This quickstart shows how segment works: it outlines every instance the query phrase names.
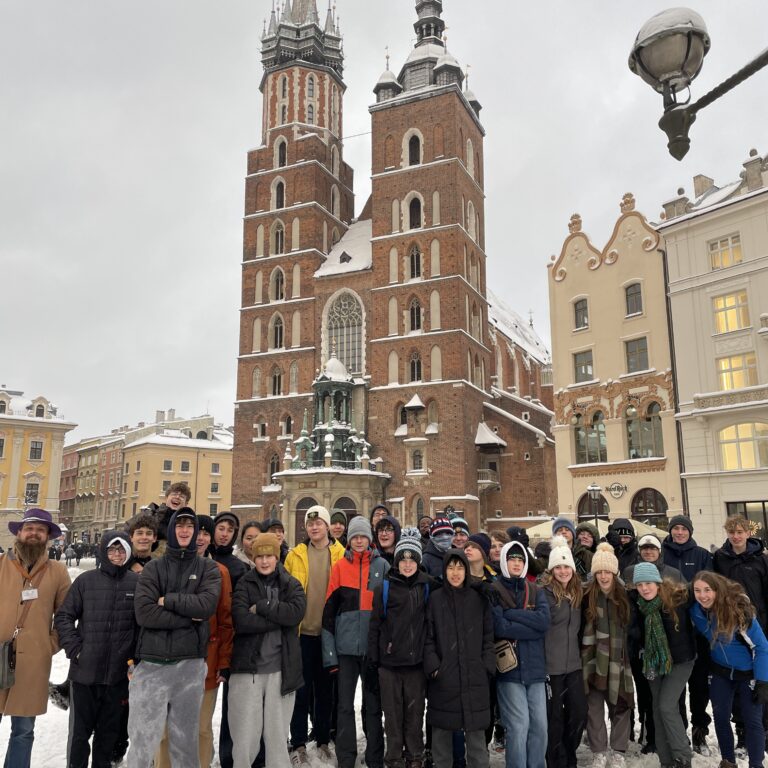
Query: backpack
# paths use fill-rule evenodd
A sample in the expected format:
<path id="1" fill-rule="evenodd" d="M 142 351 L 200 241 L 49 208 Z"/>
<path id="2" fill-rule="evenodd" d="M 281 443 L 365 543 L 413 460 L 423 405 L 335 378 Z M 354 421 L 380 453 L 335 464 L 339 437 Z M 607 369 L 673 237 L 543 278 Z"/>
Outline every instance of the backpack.
<path id="1" fill-rule="evenodd" d="M 386 620 L 387 614 L 387 609 L 390 581 L 385 578 L 382 583 L 382 594 L 383 616 Z M 423 583 L 424 593 L 424 603 L 426 607 L 430 590 L 430 586 L 428 582 Z"/>

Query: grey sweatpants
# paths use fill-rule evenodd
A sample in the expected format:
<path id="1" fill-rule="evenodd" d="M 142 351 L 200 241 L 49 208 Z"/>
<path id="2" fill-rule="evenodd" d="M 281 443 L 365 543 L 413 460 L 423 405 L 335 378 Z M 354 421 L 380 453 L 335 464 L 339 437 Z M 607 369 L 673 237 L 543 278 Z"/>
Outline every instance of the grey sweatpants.
<path id="1" fill-rule="evenodd" d="M 686 728 L 679 710 L 679 700 L 694 667 L 694 661 L 674 664 L 669 674 L 649 681 L 652 698 L 653 715 L 656 728 L 655 737 L 657 751 L 661 765 L 670 765 L 676 760 L 691 761 L 692 751 L 686 735 Z"/>
<path id="2" fill-rule="evenodd" d="M 475 731 L 465 731 L 466 757 L 467 768 L 489 768 L 489 754 L 484 729 Z M 454 763 L 453 750 L 453 731 L 439 728 L 432 726 L 432 755 L 435 768 L 450 768 Z"/>
<path id="3" fill-rule="evenodd" d="M 266 765 L 270 768 L 291 768 L 287 745 L 295 698 L 295 691 L 283 696 L 281 692 L 282 676 L 281 671 L 267 674 L 232 673 L 229 682 L 228 721 L 233 744 L 234 768 L 249 768 L 258 754 L 262 735 L 264 739 Z"/>
<path id="4" fill-rule="evenodd" d="M 605 752 L 608 747 L 608 737 L 605 716 L 605 708 L 607 704 L 609 720 L 611 724 L 610 743 L 611 748 L 615 751 L 625 753 L 628 747 L 631 713 L 631 709 L 628 703 L 619 696 L 616 705 L 609 704 L 607 691 L 601 691 L 591 687 L 587 696 L 588 706 L 587 732 L 590 748 L 593 753 Z"/>
<path id="5" fill-rule="evenodd" d="M 129 685 L 129 698 L 132 705 L 129 710 L 128 731 L 130 744 L 127 760 L 127 768 L 151 768 L 158 747 L 167 723 L 170 758 L 173 768 L 187 768 L 198 765 L 199 714 L 204 691 L 205 678 L 207 669 L 205 659 L 186 659 L 173 664 L 159 664 L 143 661 L 137 665 Z"/>

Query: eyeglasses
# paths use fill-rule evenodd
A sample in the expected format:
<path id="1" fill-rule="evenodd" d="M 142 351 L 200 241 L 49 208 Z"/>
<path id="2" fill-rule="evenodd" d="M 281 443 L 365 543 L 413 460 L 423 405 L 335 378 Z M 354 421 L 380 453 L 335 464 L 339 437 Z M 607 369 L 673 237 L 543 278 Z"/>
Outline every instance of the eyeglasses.
<path id="1" fill-rule="evenodd" d="M 395 531 L 394 527 L 390 526 L 382 526 L 378 528 L 378 532 L 381 533 L 394 533 Z"/>

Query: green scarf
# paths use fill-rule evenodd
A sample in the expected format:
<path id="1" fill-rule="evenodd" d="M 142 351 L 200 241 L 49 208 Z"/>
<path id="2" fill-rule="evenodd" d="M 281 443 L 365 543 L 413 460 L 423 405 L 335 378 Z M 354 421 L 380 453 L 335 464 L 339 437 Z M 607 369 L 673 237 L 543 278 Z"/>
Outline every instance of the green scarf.
<path id="1" fill-rule="evenodd" d="M 653 600 L 647 601 L 641 598 L 638 599 L 638 607 L 644 618 L 644 627 L 645 637 L 643 657 L 643 673 L 646 678 L 651 680 L 658 676 L 665 676 L 671 671 L 672 663 L 669 646 L 661 615 L 662 600 L 658 594 Z"/>

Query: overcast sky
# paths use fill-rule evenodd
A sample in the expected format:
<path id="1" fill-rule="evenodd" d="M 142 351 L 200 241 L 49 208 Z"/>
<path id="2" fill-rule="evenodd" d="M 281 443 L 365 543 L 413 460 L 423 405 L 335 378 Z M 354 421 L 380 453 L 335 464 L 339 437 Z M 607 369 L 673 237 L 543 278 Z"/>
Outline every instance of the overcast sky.
<path id="1" fill-rule="evenodd" d="M 155 410 L 173 407 L 183 416 L 209 412 L 226 425 L 233 423 L 246 151 L 261 144 L 260 37 L 271 0 L 0 0 L 0 331 L 0 384 L 51 399 L 79 428 L 68 441 L 154 417 Z M 768 69 L 702 112 L 692 130 L 692 149 L 682 164 L 669 157 L 660 129 L 661 98 L 628 71 L 626 59 L 637 32 L 646 19 L 668 3 L 590 0 L 525 3 L 512 0 L 443 0 L 449 49 L 471 72 L 471 86 L 482 104 L 485 129 L 487 279 L 499 296 L 526 318 L 530 309 L 541 337 L 549 339 L 546 264 L 562 245 L 570 215 L 578 210 L 593 241 L 601 248 L 610 233 L 623 192 L 633 191 L 640 210 L 653 219 L 680 185 L 692 194 L 692 176 L 701 171 L 722 184 L 736 178 L 751 146 L 768 152 Z M 370 135 L 369 103 L 389 45 L 396 74 L 414 43 L 415 0 L 337 0 L 346 53 L 345 158 L 354 168 L 358 213 L 370 192 Z M 697 0 L 695 7 L 707 22 L 713 46 L 693 93 L 698 97 L 766 47 L 766 0 Z"/>

